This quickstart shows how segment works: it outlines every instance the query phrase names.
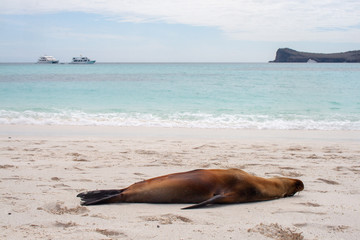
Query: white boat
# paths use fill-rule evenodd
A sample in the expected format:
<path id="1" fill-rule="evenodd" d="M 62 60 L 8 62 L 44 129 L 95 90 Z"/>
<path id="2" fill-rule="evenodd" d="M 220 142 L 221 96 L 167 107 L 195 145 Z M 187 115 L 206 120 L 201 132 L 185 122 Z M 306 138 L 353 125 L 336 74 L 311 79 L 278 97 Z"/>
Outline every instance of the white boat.
<path id="1" fill-rule="evenodd" d="M 79 56 L 81 57 L 73 57 L 72 60 L 71 64 L 93 64 L 97 61 L 95 60 L 91 60 L 87 57 Z"/>
<path id="2" fill-rule="evenodd" d="M 40 57 L 39 58 L 37 63 L 46 64 L 55 64 L 59 63 L 59 60 L 58 60 L 52 56 L 49 56 L 45 55 Z"/>
<path id="3" fill-rule="evenodd" d="M 312 59 L 308 59 L 307 63 L 317 63 L 317 61 Z"/>

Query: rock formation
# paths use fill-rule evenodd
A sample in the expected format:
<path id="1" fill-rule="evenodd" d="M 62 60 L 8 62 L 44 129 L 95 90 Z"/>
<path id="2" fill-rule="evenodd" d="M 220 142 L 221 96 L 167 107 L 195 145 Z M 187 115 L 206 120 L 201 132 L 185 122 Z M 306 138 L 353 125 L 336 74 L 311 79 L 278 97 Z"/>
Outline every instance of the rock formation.
<path id="1" fill-rule="evenodd" d="M 308 62 L 331 63 L 360 63 L 360 50 L 337 53 L 323 54 L 325 53 L 316 53 L 300 52 L 292 49 L 286 48 L 281 48 L 277 50 L 275 60 L 270 62 Z"/>

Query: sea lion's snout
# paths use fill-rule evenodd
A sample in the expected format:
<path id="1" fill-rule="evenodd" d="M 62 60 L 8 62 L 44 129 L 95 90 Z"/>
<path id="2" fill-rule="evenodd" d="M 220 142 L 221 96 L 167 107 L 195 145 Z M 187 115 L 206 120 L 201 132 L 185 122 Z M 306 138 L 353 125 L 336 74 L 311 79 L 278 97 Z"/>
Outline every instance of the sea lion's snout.
<path id="1" fill-rule="evenodd" d="M 288 192 L 283 196 L 286 197 L 290 197 L 295 195 L 296 193 L 301 191 L 304 190 L 304 185 L 302 181 L 297 179 L 291 179 L 291 182 L 292 180 L 290 187 L 289 185 Z"/>
<path id="2" fill-rule="evenodd" d="M 296 182 L 295 186 L 296 192 L 300 192 L 300 191 L 304 190 L 304 185 L 302 181 L 300 180 L 296 180 Z"/>

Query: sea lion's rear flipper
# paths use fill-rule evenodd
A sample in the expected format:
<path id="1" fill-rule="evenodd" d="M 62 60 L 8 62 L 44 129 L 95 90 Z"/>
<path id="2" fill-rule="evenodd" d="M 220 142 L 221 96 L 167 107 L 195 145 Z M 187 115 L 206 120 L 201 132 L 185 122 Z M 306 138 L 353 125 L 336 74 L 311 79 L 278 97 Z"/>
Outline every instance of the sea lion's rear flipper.
<path id="1" fill-rule="evenodd" d="M 80 197 L 82 202 L 81 201 L 81 205 L 94 205 L 99 204 L 112 203 L 116 202 L 120 195 L 124 190 L 125 189 L 120 189 L 122 190 L 100 190 L 85 192 L 78 194 L 77 197 Z"/>
<path id="2" fill-rule="evenodd" d="M 216 203 L 218 200 L 224 197 L 224 195 L 216 195 L 211 198 L 200 203 L 196 204 L 186 207 L 182 208 L 183 210 L 186 209 L 193 209 L 202 207 L 207 205 L 210 204 Z"/>

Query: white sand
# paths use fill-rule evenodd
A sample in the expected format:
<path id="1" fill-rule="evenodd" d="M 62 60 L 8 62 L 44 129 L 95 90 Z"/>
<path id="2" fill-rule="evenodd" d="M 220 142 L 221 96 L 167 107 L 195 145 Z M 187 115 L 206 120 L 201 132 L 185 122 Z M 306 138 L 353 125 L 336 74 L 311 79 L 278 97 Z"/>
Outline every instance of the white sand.
<path id="1" fill-rule="evenodd" d="M 360 131 L 275 131 L 229 130 L 174 129 L 152 128 L 30 126 L 4 126 L 0 127 L 0 239 L 303 239 L 360 239 Z M 285 176 L 302 179 L 306 190 L 293 197 L 271 201 L 246 204 L 218 205 L 192 210 L 179 210 L 187 204 L 121 204 L 81 207 L 76 194 L 82 191 L 98 189 L 123 188 L 135 182 L 169 173 L 191 170 L 199 168 L 239 168 L 261 177 Z"/>

